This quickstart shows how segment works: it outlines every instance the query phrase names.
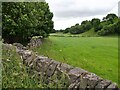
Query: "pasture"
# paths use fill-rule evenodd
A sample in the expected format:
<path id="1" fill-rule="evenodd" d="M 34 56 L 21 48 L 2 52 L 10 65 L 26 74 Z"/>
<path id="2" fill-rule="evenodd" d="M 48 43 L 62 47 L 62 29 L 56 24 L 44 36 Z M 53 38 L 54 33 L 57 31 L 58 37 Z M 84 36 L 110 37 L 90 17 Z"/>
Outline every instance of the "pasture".
<path id="1" fill-rule="evenodd" d="M 45 39 L 41 47 L 33 49 L 36 51 L 40 54 L 47 56 L 51 58 L 59 61 L 62 62 L 69 64 L 73 66 L 82 68 L 86 70 L 94 73 L 103 78 L 111 80 L 114 82 L 118 83 L 118 37 L 62 37 L 50 36 L 49 38 Z"/>

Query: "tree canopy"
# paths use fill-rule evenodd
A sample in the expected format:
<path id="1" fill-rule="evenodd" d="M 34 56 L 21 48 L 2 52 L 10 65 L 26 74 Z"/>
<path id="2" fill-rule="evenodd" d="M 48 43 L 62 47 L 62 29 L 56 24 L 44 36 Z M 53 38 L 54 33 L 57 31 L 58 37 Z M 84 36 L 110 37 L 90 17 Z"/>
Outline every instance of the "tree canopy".
<path id="1" fill-rule="evenodd" d="M 64 33 L 79 34 L 87 31 L 91 29 L 95 30 L 93 31 L 95 32 L 99 35 L 102 36 L 112 34 L 116 34 L 114 33 L 119 34 L 120 32 L 120 18 L 117 18 L 119 17 L 115 14 L 111 13 L 112 14 L 108 14 L 106 17 L 105 16 L 101 22 L 101 20 L 97 18 L 93 18 L 93 19 L 89 21 L 87 20 L 81 22 L 81 25 L 77 24 L 73 26 L 69 27 L 71 28 L 67 28 L 62 32 Z"/>
<path id="2" fill-rule="evenodd" d="M 48 4 L 45 2 L 3 2 L 2 5 L 2 37 L 5 41 L 6 42 L 10 43 L 19 42 L 23 42 L 28 41 L 34 36 L 42 36 L 43 38 L 49 36 L 50 31 L 53 29 L 53 20 L 52 22 L 53 13 L 51 13 Z"/>

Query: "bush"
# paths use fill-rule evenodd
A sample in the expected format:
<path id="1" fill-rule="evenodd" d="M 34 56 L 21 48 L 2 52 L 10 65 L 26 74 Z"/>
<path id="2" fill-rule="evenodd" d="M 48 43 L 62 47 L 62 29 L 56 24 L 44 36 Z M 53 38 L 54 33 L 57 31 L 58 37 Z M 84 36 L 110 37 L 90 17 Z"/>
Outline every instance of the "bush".
<path id="1" fill-rule="evenodd" d="M 70 33 L 73 34 L 79 34 L 84 32 L 83 26 L 78 26 L 80 25 L 76 26 L 75 26 L 70 29 Z"/>
<path id="2" fill-rule="evenodd" d="M 2 18 L 2 31 L 3 29 L 2 33 L 4 34 L 2 34 L 5 41 L 6 42 L 10 43 L 19 42 L 23 42 L 27 41 L 31 39 L 31 37 L 36 36 L 40 36 L 38 35 L 45 37 L 47 37 L 52 29 L 53 29 L 53 22 L 52 20 L 53 14 L 50 12 L 48 4 L 44 2 L 38 2 L 40 3 L 36 2 L 3 2 L 2 5 L 2 15 L 3 13 Z"/>

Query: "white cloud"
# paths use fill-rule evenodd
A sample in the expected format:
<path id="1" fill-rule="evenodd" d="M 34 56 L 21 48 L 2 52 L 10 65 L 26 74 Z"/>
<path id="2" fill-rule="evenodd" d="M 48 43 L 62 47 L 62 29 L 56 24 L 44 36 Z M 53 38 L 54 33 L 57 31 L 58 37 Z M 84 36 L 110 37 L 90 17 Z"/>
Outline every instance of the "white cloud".
<path id="1" fill-rule="evenodd" d="M 76 24 L 77 23 L 79 23 L 79 25 L 82 21 L 87 20 L 91 20 L 93 18 L 97 18 L 101 19 L 104 18 L 102 17 L 106 15 L 97 15 L 97 16 L 84 17 L 80 18 L 82 17 L 71 18 L 73 17 L 69 18 L 54 18 L 55 23 L 54 24 L 54 28 L 57 30 L 62 29 L 66 29 L 64 28 L 70 27 Z"/>
<path id="2" fill-rule="evenodd" d="M 86 0 L 46 0 L 47 3 L 48 1 L 50 8 L 50 9 L 54 14 L 54 19 L 53 17 L 54 24 L 54 28 L 57 29 L 64 29 L 68 27 L 77 23 L 81 23 L 82 20 L 91 19 L 95 17 L 100 18 L 104 16 L 114 8 L 117 4 L 119 0 L 88 0 L 90 1 Z M 115 8 L 114 10 L 116 10 Z"/>

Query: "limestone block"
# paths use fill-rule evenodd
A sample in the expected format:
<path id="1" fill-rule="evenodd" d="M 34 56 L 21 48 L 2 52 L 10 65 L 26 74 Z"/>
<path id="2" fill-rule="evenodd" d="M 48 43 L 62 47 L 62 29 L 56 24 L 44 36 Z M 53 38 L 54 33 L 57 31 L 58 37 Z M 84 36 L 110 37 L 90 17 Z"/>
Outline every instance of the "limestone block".
<path id="1" fill-rule="evenodd" d="M 82 69 L 78 68 L 73 68 L 75 69 L 71 69 L 68 73 L 68 74 L 70 78 L 70 82 L 73 83 L 75 80 L 76 82 L 76 79 L 80 77 L 80 76 L 85 74 L 88 73 L 88 72 Z"/>
<path id="2" fill-rule="evenodd" d="M 23 44 L 17 43 L 12 44 L 18 48 L 16 49 L 23 50 L 27 50 L 27 48 L 22 45 Z"/>
<path id="3" fill-rule="evenodd" d="M 29 66 L 30 66 L 31 63 L 32 65 L 34 58 L 34 56 L 29 56 L 25 61 L 26 65 Z"/>
<path id="4" fill-rule="evenodd" d="M 47 69 L 50 64 L 51 62 L 52 64 L 51 59 L 47 58 L 49 57 L 37 56 L 39 57 L 36 57 L 35 61 L 37 69 L 37 71 L 42 72 L 46 72 Z"/>
<path id="5" fill-rule="evenodd" d="M 119 90 L 117 84 L 115 83 L 113 83 L 109 85 L 106 90 Z"/>
<path id="6" fill-rule="evenodd" d="M 99 77 L 93 73 L 88 73 L 90 74 L 85 74 L 87 75 L 83 76 L 83 80 L 86 79 L 87 81 L 87 88 L 95 88 L 95 87 L 97 84 L 99 82 L 103 79 Z"/>
<path id="7" fill-rule="evenodd" d="M 111 81 L 109 80 L 104 80 L 100 82 L 96 85 L 98 86 L 95 86 L 95 90 L 99 89 L 102 90 L 106 89 L 111 83 Z"/>
<path id="8" fill-rule="evenodd" d="M 27 47 L 37 47 L 41 45 L 42 43 L 42 39 L 40 37 L 36 37 L 31 39 L 29 45 L 28 43 Z"/>
<path id="9" fill-rule="evenodd" d="M 87 86 L 88 80 L 85 78 L 80 77 L 80 84 L 79 88 L 83 88 L 81 89 L 86 90 Z"/>
<path id="10" fill-rule="evenodd" d="M 22 56 L 24 54 L 24 50 L 22 50 L 16 49 L 16 52 L 20 55 Z"/>
<path id="11" fill-rule="evenodd" d="M 50 77 L 51 76 L 53 75 L 55 71 L 58 64 L 59 64 L 61 63 L 53 60 L 52 61 L 52 62 L 49 66 L 46 72 L 46 75 Z"/>
<path id="12" fill-rule="evenodd" d="M 73 70 L 73 67 L 67 64 L 63 63 L 62 63 L 57 67 L 61 72 L 64 72 L 68 73 L 72 68 Z"/>
<path id="13" fill-rule="evenodd" d="M 70 84 L 68 88 L 70 89 L 68 90 L 75 90 L 79 88 L 80 84 L 80 79 L 77 79 L 74 83 Z"/>
<path id="14" fill-rule="evenodd" d="M 22 56 L 23 60 L 25 60 L 32 55 L 32 52 L 28 50 L 24 50 Z"/>

